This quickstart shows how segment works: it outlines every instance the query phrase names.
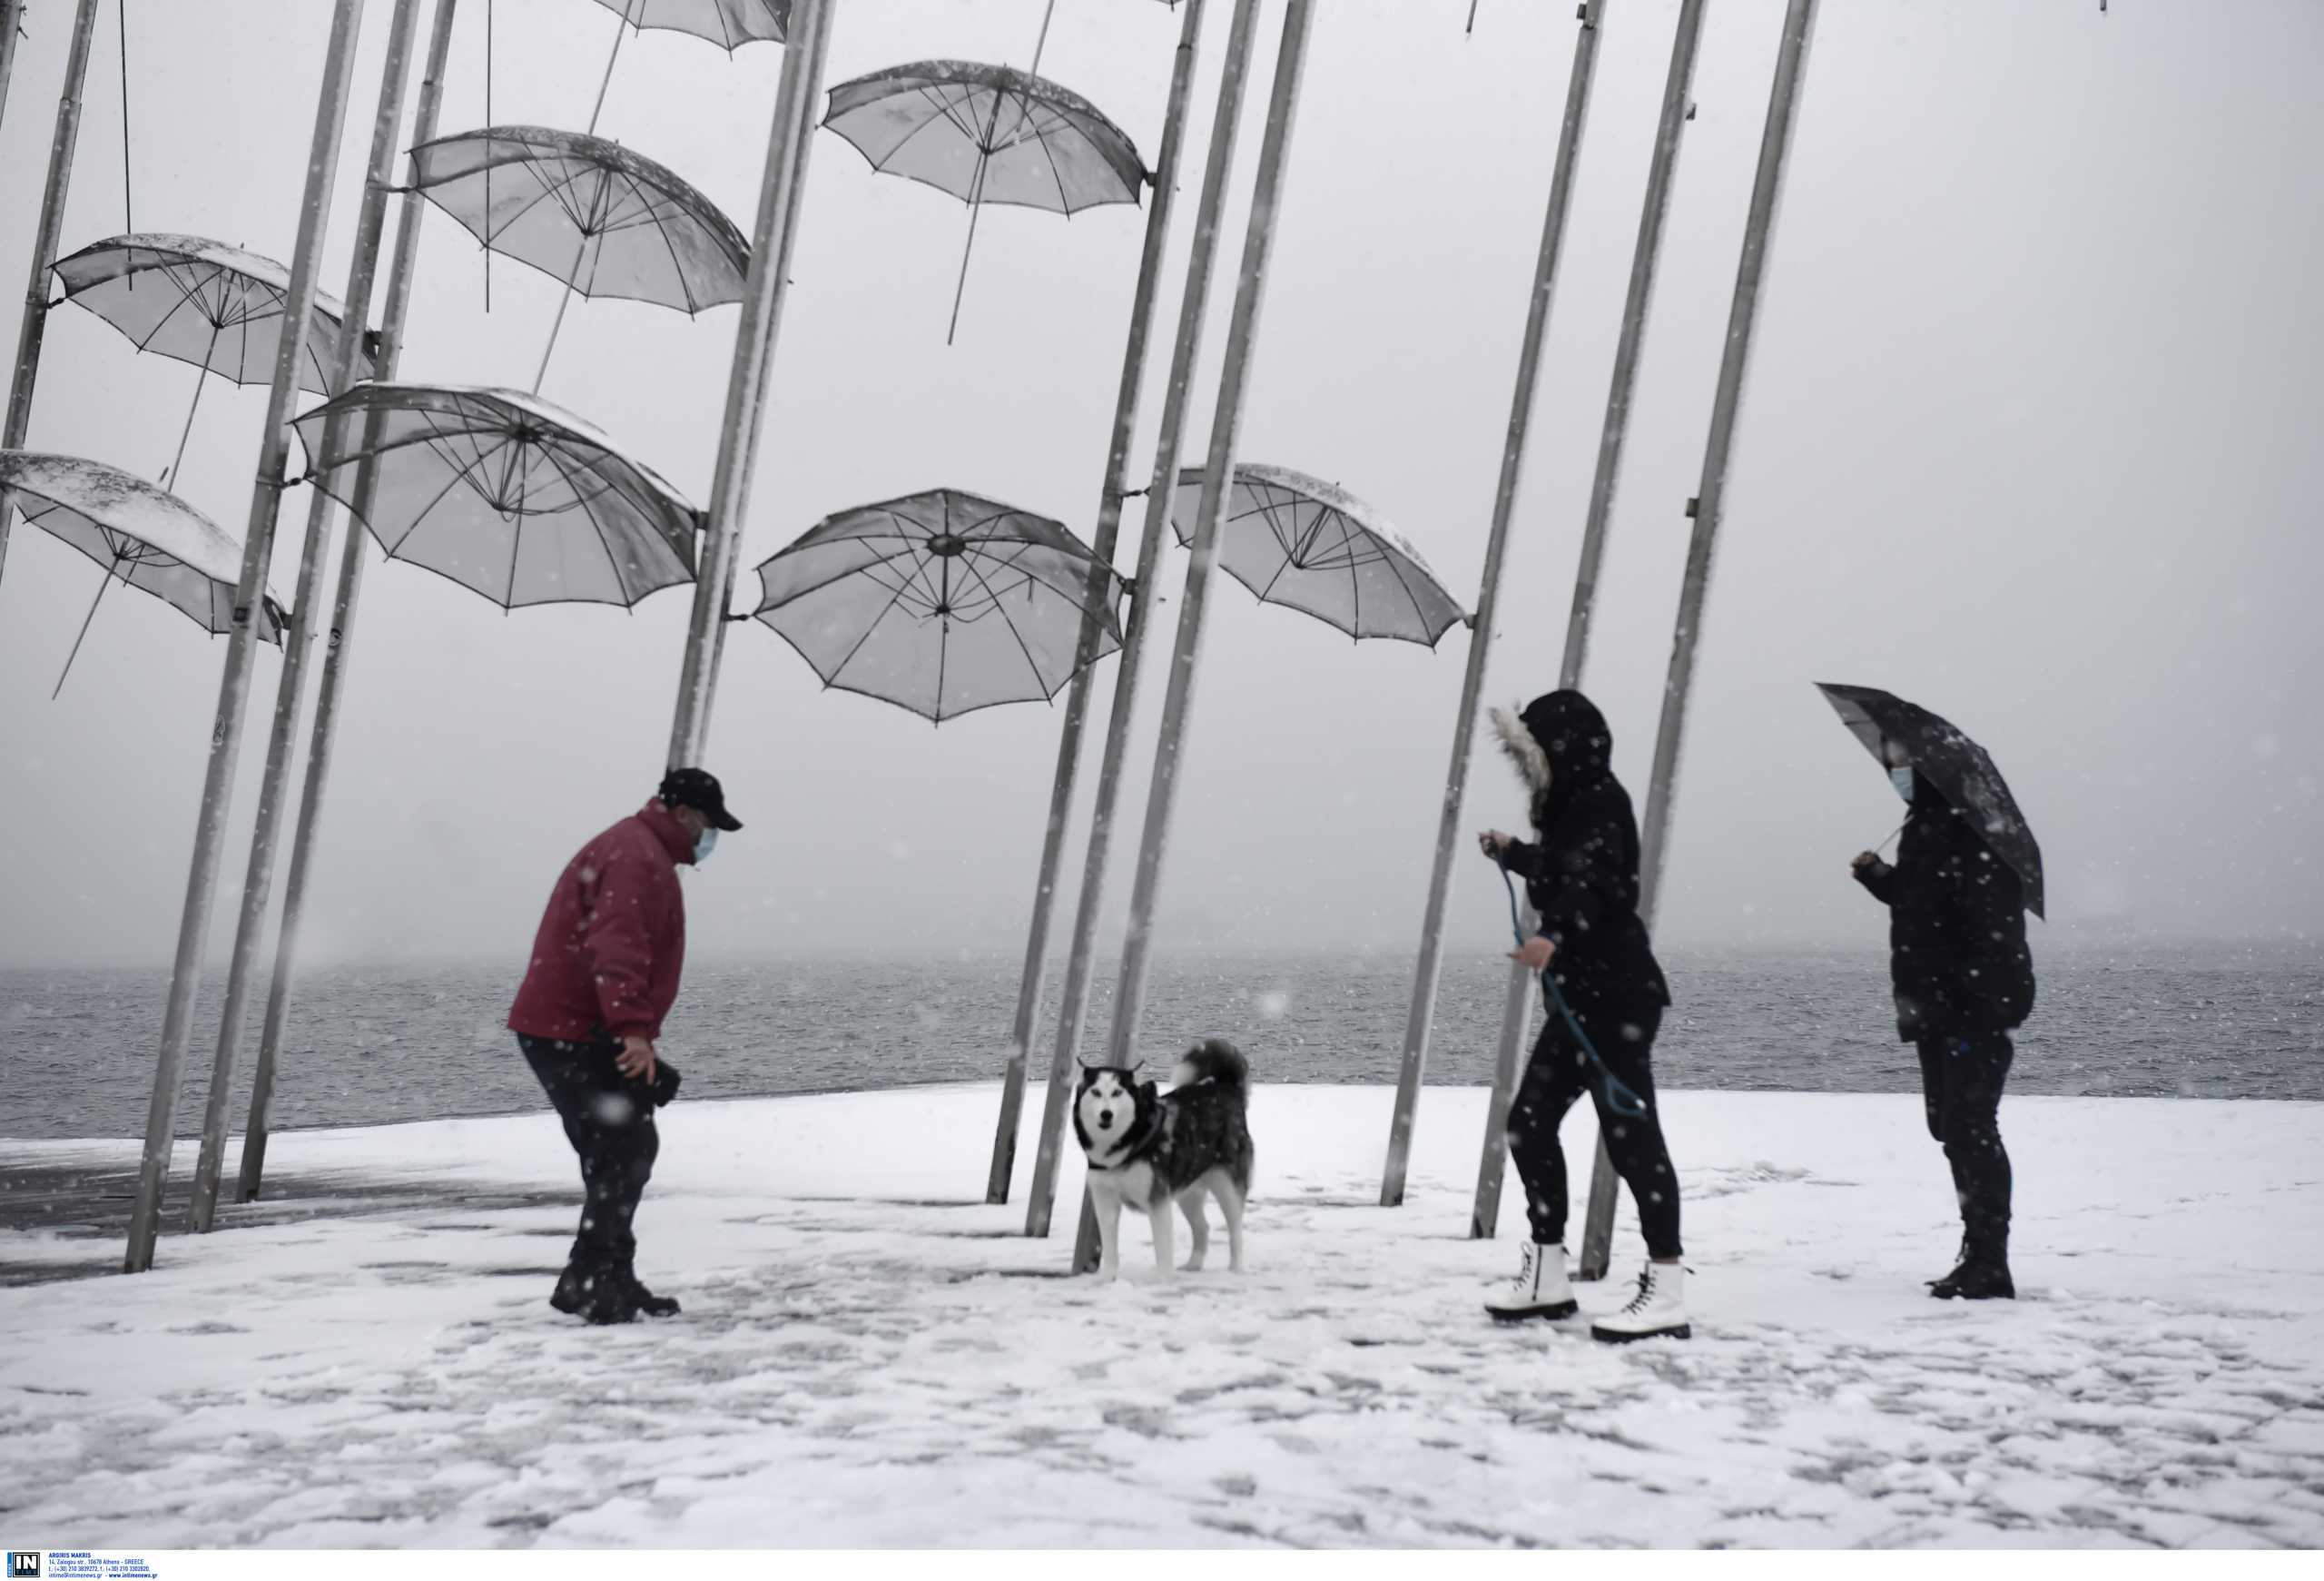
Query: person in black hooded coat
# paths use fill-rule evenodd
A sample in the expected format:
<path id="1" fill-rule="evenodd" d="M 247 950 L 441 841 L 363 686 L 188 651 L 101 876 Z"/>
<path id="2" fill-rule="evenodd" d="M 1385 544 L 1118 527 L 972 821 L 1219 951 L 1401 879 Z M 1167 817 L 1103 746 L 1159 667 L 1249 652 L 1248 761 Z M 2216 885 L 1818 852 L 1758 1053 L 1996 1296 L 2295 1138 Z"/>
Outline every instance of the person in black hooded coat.
<path id="1" fill-rule="evenodd" d="M 1953 1176 L 1965 1233 L 1955 1270 L 1930 1286 L 1938 1298 L 2008 1298 L 2015 1295 L 2007 1260 L 2013 1182 L 2011 1166 L 1998 1127 L 1998 1107 L 2014 1052 L 2008 1033 L 2024 1022 L 2034 1005 L 2035 982 L 2026 935 L 2023 882 L 1925 776 L 1902 767 L 1893 770 L 1901 784 L 1910 776 L 1909 811 L 1893 867 L 1871 852 L 1858 855 L 1852 865 L 1856 881 L 1891 911 L 1892 979 L 1899 1039 L 1915 1044 L 1924 1079 L 1925 1112 L 1931 1135 L 1942 1144 Z"/>
<path id="2" fill-rule="evenodd" d="M 1488 1312 L 1503 1320 L 1568 1316 L 1576 1310 L 1563 1264 L 1569 1188 L 1558 1130 L 1566 1112 L 1586 1091 L 1592 1097 L 1610 1156 L 1635 1199 L 1650 1260 L 1630 1307 L 1592 1324 L 1593 1335 L 1610 1340 L 1685 1335 L 1678 1182 L 1659 1123 L 1649 1061 L 1652 1043 L 1670 994 L 1639 911 L 1640 846 L 1630 799 L 1610 769 L 1610 730 L 1600 711 L 1580 691 L 1562 689 L 1536 698 L 1515 719 L 1496 710 L 1492 720 L 1528 787 L 1535 841 L 1514 839 L 1495 830 L 1479 836 L 1483 852 L 1523 882 L 1539 921 L 1535 936 L 1512 956 L 1543 973 L 1557 993 L 1512 1102 L 1507 1128 L 1511 1155 L 1525 1189 L 1531 1235 L 1514 1291 L 1487 1301 Z M 1610 1105 L 1609 1072 L 1638 1096 L 1645 1113 L 1626 1115 Z M 1591 1062 L 1555 1000 L 1561 995 L 1605 1067 Z"/>

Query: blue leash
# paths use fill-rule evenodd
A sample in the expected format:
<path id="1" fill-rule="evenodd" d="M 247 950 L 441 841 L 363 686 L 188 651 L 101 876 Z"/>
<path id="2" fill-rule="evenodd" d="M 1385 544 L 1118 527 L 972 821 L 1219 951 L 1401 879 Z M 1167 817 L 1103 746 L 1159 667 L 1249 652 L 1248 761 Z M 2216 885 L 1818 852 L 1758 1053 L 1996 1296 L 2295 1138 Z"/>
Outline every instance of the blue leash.
<path id="1" fill-rule="evenodd" d="M 1552 972 L 1545 969 L 1541 974 L 1544 990 L 1588 1058 L 1604 1079 L 1606 1105 L 1612 1112 L 1629 1118 L 1646 1118 L 1649 1106 L 1611 1071 L 1565 999 Z M 1508 870 L 1502 866 L 1500 871 L 1508 896 L 1512 931 L 1518 948 L 1522 949 L 1526 943 L 1516 892 Z"/>

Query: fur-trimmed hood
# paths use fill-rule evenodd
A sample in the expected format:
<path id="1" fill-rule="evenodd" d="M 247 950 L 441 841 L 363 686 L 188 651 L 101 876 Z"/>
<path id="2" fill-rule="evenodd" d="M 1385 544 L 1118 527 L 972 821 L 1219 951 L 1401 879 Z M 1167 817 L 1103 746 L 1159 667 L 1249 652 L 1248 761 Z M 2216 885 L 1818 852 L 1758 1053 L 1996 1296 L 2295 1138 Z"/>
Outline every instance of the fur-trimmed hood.
<path id="1" fill-rule="evenodd" d="M 1566 688 L 1543 695 L 1519 710 L 1492 709 L 1490 717 L 1502 750 L 1515 766 L 1528 792 L 1530 813 L 1537 827 L 1546 825 L 1553 801 L 1610 775 L 1610 730 L 1600 710 L 1581 691 Z"/>

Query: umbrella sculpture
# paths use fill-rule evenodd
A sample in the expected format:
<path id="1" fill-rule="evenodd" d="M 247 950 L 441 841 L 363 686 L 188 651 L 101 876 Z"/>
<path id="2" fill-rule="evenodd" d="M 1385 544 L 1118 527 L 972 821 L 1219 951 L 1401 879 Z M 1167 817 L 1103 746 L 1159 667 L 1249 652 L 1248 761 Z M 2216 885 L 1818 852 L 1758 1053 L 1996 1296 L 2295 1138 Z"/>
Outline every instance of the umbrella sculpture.
<path id="1" fill-rule="evenodd" d="M 1468 620 L 1467 613 L 1443 588 L 1415 548 L 1366 504 L 1332 484 L 1288 469 L 1259 464 L 1237 464 L 1220 532 L 1219 566 L 1260 598 L 1309 614 L 1356 638 L 1384 637 L 1433 647 L 1447 630 Z M 1181 469 L 1173 506 L 1173 523 L 1182 546 L 1191 542 L 1190 523 L 1199 506 L 1206 471 L 1198 467 Z"/>
<path id="2" fill-rule="evenodd" d="M 1052 698 L 1077 672 L 1082 627 L 1095 598 L 1103 633 L 1090 661 L 1119 647 L 1118 608 L 1126 586 L 1059 523 L 965 491 L 942 489 L 847 510 L 828 518 L 757 568 L 763 597 L 751 617 L 771 627 L 805 658 L 828 686 L 891 702 L 937 723 L 999 704 Z"/>
<path id="3" fill-rule="evenodd" d="M 653 470 L 622 454 L 594 425 L 536 397 L 503 389 L 369 382 L 296 420 L 310 458 L 308 479 L 352 509 L 361 465 L 375 467 L 374 494 L 364 523 L 388 556 L 433 570 L 507 608 L 549 603 L 605 603 L 629 607 L 657 589 L 693 579 L 700 513 Z"/>
<path id="4" fill-rule="evenodd" d="M 133 233 L 109 238 L 60 260 L 52 267 L 69 301 L 86 309 L 121 331 L 138 348 L 193 364 L 201 370 L 176 456 L 162 480 L 165 486 L 177 475 L 207 376 L 214 372 L 238 385 L 267 385 L 272 379 L 290 285 L 289 271 L 272 260 L 201 237 L 160 233 Z M 344 310 L 335 299 L 319 295 L 299 377 L 301 389 L 327 397 L 337 393 L 330 370 L 340 342 Z M 368 331 L 357 377 L 369 377 L 376 340 Z"/>
<path id="5" fill-rule="evenodd" d="M 1910 767 L 1936 789 L 1949 805 L 1967 815 L 1992 852 L 2014 871 L 2022 882 L 2027 908 L 2038 916 L 2044 915 L 2043 880 L 2038 843 L 1986 750 L 1945 719 L 1915 704 L 1876 688 L 1818 683 L 1818 687 L 1849 729 L 1885 768 Z"/>
<path id="6" fill-rule="evenodd" d="M 535 382 L 537 390 L 572 293 L 646 301 L 692 313 L 743 299 L 748 267 L 748 245 L 735 224 L 705 196 L 670 170 L 603 138 L 539 127 L 510 125 L 465 133 L 428 142 L 411 150 L 416 189 L 475 235 L 487 248 L 541 270 L 566 285 Z"/>
<path id="7" fill-rule="evenodd" d="M 625 31 L 665 30 L 688 34 L 724 47 L 730 54 L 740 45 L 756 41 L 786 42 L 791 22 L 792 0 L 598 0 L 599 5 L 620 15 L 615 37 L 587 130 L 595 133 Z"/>
<path id="8" fill-rule="evenodd" d="M 231 631 L 242 555 L 233 539 L 198 511 L 157 486 L 100 461 L 30 451 L 0 451 L 0 492 L 8 492 L 22 516 L 106 568 L 105 574 L 57 683 L 55 697 L 79 650 L 104 592 L 115 579 L 154 596 L 182 611 L 213 635 Z M 258 637 L 279 644 L 287 617 L 278 601 L 268 595 L 258 614 Z"/>
<path id="9" fill-rule="evenodd" d="M 1088 100 L 1056 84 L 1015 68 L 955 60 L 936 60 L 893 67 L 844 83 L 832 90 L 824 124 L 855 146 L 875 169 L 931 185 L 970 203 L 970 221 L 951 320 L 955 330 L 980 207 L 986 202 L 1038 208 L 1068 215 L 1104 203 L 1137 203 L 1147 173 L 1130 139 Z"/>

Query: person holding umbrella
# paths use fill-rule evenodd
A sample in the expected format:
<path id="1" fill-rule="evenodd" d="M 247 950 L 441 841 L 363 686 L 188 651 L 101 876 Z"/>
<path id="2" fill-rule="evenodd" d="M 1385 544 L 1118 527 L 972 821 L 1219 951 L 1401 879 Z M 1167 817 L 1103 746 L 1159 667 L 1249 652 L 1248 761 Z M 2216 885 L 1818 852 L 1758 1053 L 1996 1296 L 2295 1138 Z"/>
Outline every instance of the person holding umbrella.
<path id="1" fill-rule="evenodd" d="M 1540 922 L 1531 938 L 1521 937 L 1512 956 L 1541 975 L 1550 1013 L 1512 1102 L 1507 1126 L 1508 1148 L 1524 1188 L 1531 1232 L 1514 1284 L 1485 1301 L 1488 1315 L 1502 1322 L 1569 1318 L 1579 1309 L 1569 1284 L 1563 1240 L 1568 1208 L 1567 1174 L 1558 1132 L 1564 1115 L 1586 1091 L 1592 1098 L 1609 1151 L 1635 1200 L 1649 1259 L 1628 1305 L 1592 1322 L 1592 1337 L 1610 1342 L 1690 1336 L 1683 1296 L 1678 1179 L 1659 1125 L 1649 1062 L 1652 1043 L 1670 994 L 1638 909 L 1641 851 L 1630 798 L 1610 770 L 1610 730 L 1599 709 L 1578 690 L 1561 689 L 1537 698 L 1515 716 L 1495 708 L 1491 719 L 1528 790 L 1537 841 L 1528 843 L 1494 830 L 1479 835 L 1481 847 L 1504 872 L 1522 877 Z"/>
<path id="2" fill-rule="evenodd" d="M 635 1274 L 632 1223 L 659 1150 L 654 1111 L 675 1096 L 679 1073 L 655 1050 L 662 1024 L 677 995 L 684 950 L 684 906 L 676 871 L 708 858 L 720 834 L 743 827 L 726 810 L 718 779 L 700 768 L 670 770 L 645 808 L 596 835 L 567 864 L 552 891 L 507 1025 L 558 1113 L 580 1162 L 586 1201 L 572 1252 L 549 1302 L 556 1309 L 600 1325 L 676 1315 L 680 1303 L 647 1290 Z"/>
<path id="3" fill-rule="evenodd" d="M 1825 696 L 1885 767 L 1908 809 L 1894 865 L 1866 851 L 1851 863 L 1855 879 L 1890 910 L 1892 980 L 1899 1038 L 1915 1045 L 1921 1067 L 1927 1127 L 1948 1159 L 1965 1233 L 1954 1270 L 1929 1285 L 1938 1299 L 2014 1299 L 2008 1253 L 2013 1181 L 2010 1161 L 1998 1126 L 1998 1107 L 2014 1053 L 2009 1033 L 2025 1022 L 2034 1004 L 2035 982 L 2024 922 L 2026 909 L 2041 915 L 2043 900 L 2039 848 L 1988 754 L 1957 729 L 1925 709 L 1874 688 L 1824 686 Z"/>

